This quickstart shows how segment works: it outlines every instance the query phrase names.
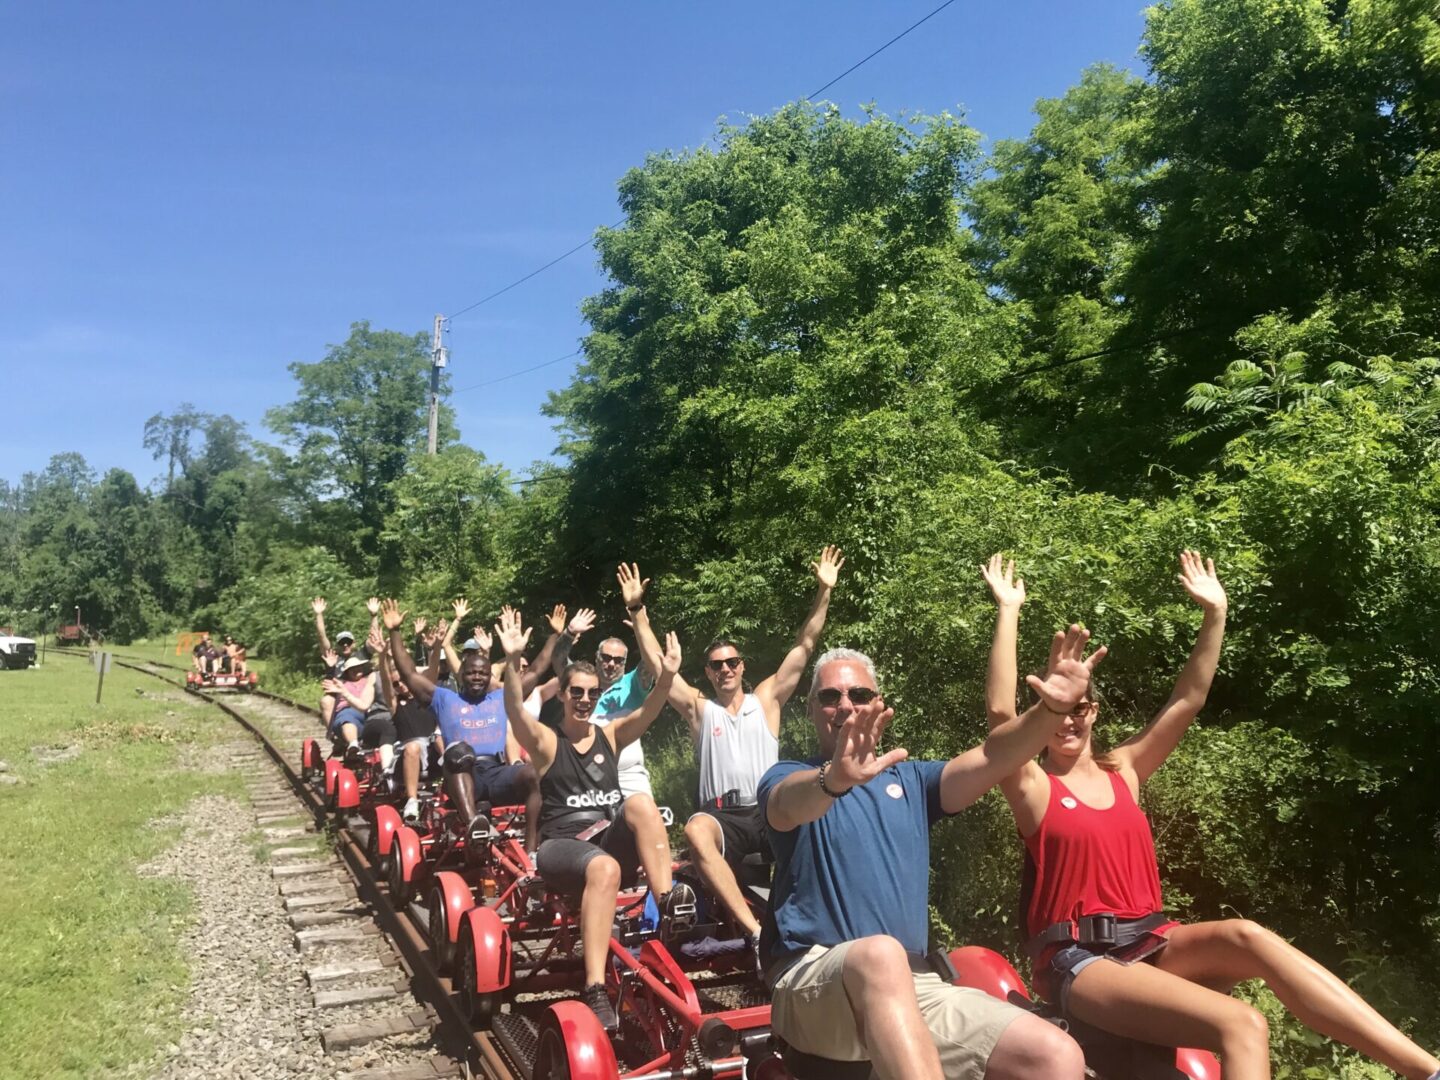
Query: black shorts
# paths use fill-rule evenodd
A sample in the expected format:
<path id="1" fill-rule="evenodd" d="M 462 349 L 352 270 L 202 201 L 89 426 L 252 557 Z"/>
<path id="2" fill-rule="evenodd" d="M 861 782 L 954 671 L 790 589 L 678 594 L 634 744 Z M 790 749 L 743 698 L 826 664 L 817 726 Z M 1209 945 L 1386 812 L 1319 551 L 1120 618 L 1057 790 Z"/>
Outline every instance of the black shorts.
<path id="1" fill-rule="evenodd" d="M 733 869 L 738 868 L 746 856 L 757 853 L 767 853 L 769 849 L 764 820 L 756 804 L 748 807 L 722 808 L 707 808 L 696 812 L 692 818 L 704 815 L 716 821 L 722 833 L 721 854 Z"/>
<path id="2" fill-rule="evenodd" d="M 417 739 L 433 738 L 439 725 L 432 709 L 411 703 L 402 705 L 395 716 L 395 723 L 398 742 L 407 742 Z"/>
<path id="3" fill-rule="evenodd" d="M 620 816 L 592 840 L 557 838 L 543 840 L 536 855 L 536 870 L 552 890 L 566 895 L 577 896 L 583 892 L 587 865 L 591 860 L 603 854 L 610 855 L 620 864 L 622 887 L 632 887 L 638 877 L 639 859 L 634 835 L 626 822 L 623 807 Z"/>
<path id="4" fill-rule="evenodd" d="M 473 771 L 475 783 L 475 796 L 478 801 L 487 802 L 494 806 L 511 806 L 523 803 L 528 792 L 527 787 L 522 781 L 522 774 L 530 767 L 522 763 L 505 763 L 490 755 L 477 756 Z"/>
<path id="5" fill-rule="evenodd" d="M 392 717 L 387 711 L 379 710 L 372 712 L 366 717 L 359 740 L 362 746 L 369 749 L 375 749 L 387 744 L 393 744 L 397 741 L 395 724 Z"/>

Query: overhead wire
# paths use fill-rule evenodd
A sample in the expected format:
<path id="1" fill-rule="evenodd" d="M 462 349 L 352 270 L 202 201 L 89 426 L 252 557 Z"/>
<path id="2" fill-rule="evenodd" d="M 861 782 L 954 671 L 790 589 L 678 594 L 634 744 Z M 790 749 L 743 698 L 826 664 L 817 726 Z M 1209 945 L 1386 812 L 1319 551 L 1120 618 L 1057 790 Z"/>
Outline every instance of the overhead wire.
<path id="1" fill-rule="evenodd" d="M 805 96 L 805 100 L 813 99 L 888 49 L 957 1 L 945 0 L 940 5 L 814 91 Z M 471 311 L 497 298 L 565 260 L 592 243 L 592 238 L 588 238 L 534 270 L 470 304 L 446 316 L 446 322 Z M 623 218 L 609 226 L 616 229 L 625 222 Z"/>

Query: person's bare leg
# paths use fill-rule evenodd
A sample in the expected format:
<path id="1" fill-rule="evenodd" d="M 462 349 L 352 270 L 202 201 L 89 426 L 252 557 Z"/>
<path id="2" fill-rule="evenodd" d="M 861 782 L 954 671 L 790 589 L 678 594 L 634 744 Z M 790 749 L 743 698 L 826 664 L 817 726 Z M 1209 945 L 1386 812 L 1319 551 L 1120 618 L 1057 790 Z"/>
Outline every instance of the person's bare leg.
<path id="1" fill-rule="evenodd" d="M 321 699 L 320 706 L 320 710 L 324 728 L 328 731 L 332 720 L 335 709 L 335 697 L 331 694 L 324 694 Z"/>
<path id="2" fill-rule="evenodd" d="M 874 1074 L 883 1080 L 943 1080 L 938 1052 L 921 1015 L 906 954 L 898 940 L 882 935 L 852 941 L 845 952 L 842 977 L 860 1038 L 869 1053 Z"/>
<path id="3" fill-rule="evenodd" d="M 525 849 L 533 857 L 537 851 L 539 842 L 538 833 L 542 802 L 539 777 L 533 766 L 527 765 L 518 773 L 519 781 L 522 787 L 525 810 Z"/>
<path id="4" fill-rule="evenodd" d="M 760 927 L 744 898 L 734 872 L 721 853 L 720 846 L 723 842 L 723 834 L 717 821 L 708 814 L 700 813 L 691 817 L 685 826 L 684 834 L 697 869 L 705 883 L 721 902 L 734 920 L 750 935 L 758 935 Z"/>
<path id="5" fill-rule="evenodd" d="M 404 791 L 408 799 L 414 799 L 418 797 L 418 789 L 421 766 L 421 757 L 425 747 L 418 743 L 409 743 L 404 746 L 401 765 L 402 779 Z"/>
<path id="6" fill-rule="evenodd" d="M 1219 1053 L 1224 1063 L 1224 1080 L 1268 1080 L 1270 1074 L 1268 1026 L 1264 1016 L 1247 1004 L 1144 962 L 1126 966 L 1105 959 L 1088 965 L 1072 982 L 1068 999 L 1069 1009 L 1078 1019 L 1115 1034 L 1157 1044 L 1205 1048 Z"/>
<path id="7" fill-rule="evenodd" d="M 1416 1045 L 1329 970 L 1272 932 L 1248 920 L 1229 920 L 1176 927 L 1169 935 L 1171 943 L 1159 956 L 1159 968 L 1196 982 L 1232 985 L 1249 978 L 1261 978 L 1301 1023 L 1368 1056 L 1411 1080 L 1424 1080 L 1440 1069 L 1440 1060 Z"/>
<path id="8" fill-rule="evenodd" d="M 985 1074 L 986 1080 L 1030 1080 L 1035 1077 L 1045 1077 L 1049 1080 L 1082 1080 L 1085 1073 L 1084 1053 L 1074 1039 L 1050 1022 L 1032 1014 L 1022 1013 L 1006 1027 L 987 1060 Z"/>
<path id="9" fill-rule="evenodd" d="M 611 856 L 601 855 L 591 859 L 585 869 L 585 883 L 581 901 L 580 924 L 585 987 L 603 983 L 605 966 L 613 927 L 620 880 L 620 866 Z"/>
<path id="10" fill-rule="evenodd" d="M 445 783 L 447 792 L 455 804 L 458 812 L 467 826 L 474 819 L 476 812 L 473 775 L 467 770 L 462 772 L 446 774 Z"/>
<path id="11" fill-rule="evenodd" d="M 390 771 L 394 758 L 394 746 L 390 743 L 382 743 L 379 748 L 380 759 L 382 767 L 386 772 Z"/>
<path id="12" fill-rule="evenodd" d="M 650 890 L 658 898 L 670 891 L 673 883 L 673 868 L 668 836 L 657 806 L 651 797 L 641 792 L 625 798 L 622 811 L 624 820 L 634 835 L 638 858 L 646 874 Z"/>
<path id="13" fill-rule="evenodd" d="M 356 743 L 358 738 L 359 732 L 357 725 L 350 723 L 343 723 L 341 726 L 341 737 L 347 745 Z"/>

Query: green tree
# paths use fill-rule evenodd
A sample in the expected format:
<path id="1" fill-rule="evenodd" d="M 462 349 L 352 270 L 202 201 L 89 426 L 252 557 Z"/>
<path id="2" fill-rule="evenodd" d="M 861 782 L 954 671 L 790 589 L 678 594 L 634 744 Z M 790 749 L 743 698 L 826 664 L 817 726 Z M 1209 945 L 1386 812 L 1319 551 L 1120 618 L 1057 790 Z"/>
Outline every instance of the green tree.
<path id="1" fill-rule="evenodd" d="M 428 420 L 430 354 L 427 335 L 372 330 L 368 322 L 356 322 L 345 344 L 331 347 L 322 361 L 289 365 L 299 385 L 297 399 L 267 412 L 266 423 L 294 449 L 285 471 L 300 513 L 313 522 L 312 536 L 325 540 L 353 569 L 390 574 L 399 563 L 394 545 L 377 545 L 378 536 L 394 506 L 394 482 L 404 474 L 409 455 L 423 446 Z M 441 407 L 441 443 L 454 440 L 453 413 Z M 442 374 L 442 391 L 448 390 L 448 375 Z"/>

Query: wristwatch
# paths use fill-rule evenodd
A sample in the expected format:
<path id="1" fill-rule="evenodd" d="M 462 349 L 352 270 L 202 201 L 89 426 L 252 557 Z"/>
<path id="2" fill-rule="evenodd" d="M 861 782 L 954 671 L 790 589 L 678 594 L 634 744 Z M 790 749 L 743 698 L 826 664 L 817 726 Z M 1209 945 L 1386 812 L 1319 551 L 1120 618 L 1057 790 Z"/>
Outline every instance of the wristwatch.
<path id="1" fill-rule="evenodd" d="M 821 791 L 827 796 L 833 799 L 839 799 L 849 794 L 854 788 L 850 788 L 840 792 L 832 791 L 826 784 L 826 775 L 831 762 L 827 760 L 818 767 L 816 781 Z"/>

